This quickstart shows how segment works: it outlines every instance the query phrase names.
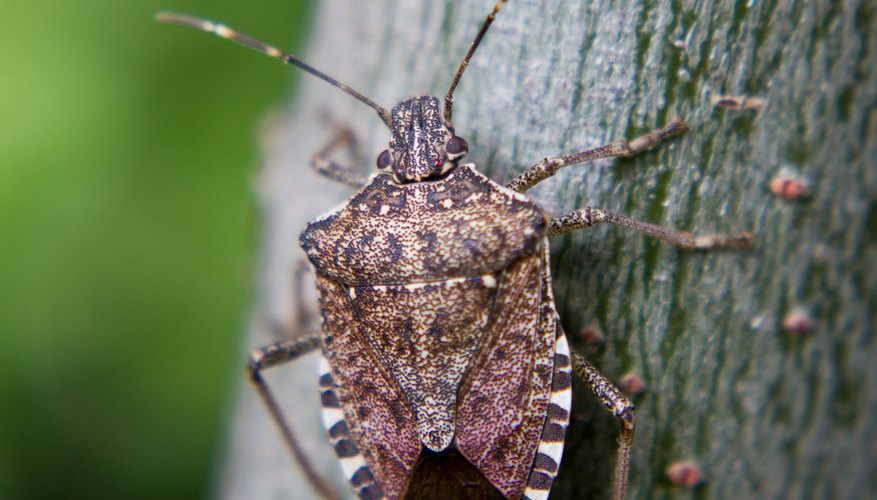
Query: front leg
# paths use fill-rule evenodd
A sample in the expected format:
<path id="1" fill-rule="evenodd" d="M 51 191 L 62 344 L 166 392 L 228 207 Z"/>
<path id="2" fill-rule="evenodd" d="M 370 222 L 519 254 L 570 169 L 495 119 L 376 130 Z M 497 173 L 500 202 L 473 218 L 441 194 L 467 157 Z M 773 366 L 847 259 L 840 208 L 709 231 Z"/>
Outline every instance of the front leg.
<path id="1" fill-rule="evenodd" d="M 363 187 L 366 182 L 366 178 L 359 172 L 353 168 L 338 163 L 329 159 L 330 153 L 339 148 L 345 148 L 355 151 L 356 147 L 356 141 L 353 132 L 349 129 L 345 127 L 340 127 L 327 144 L 314 154 L 311 160 L 311 167 L 320 174 L 332 180 L 358 189 Z"/>
<path id="2" fill-rule="evenodd" d="M 515 191 L 523 193 L 537 184 L 554 175 L 560 169 L 568 166 L 603 158 L 618 157 L 628 157 L 640 152 L 648 150 L 656 146 L 663 140 L 686 131 L 687 127 L 684 122 L 677 118 L 663 128 L 641 136 L 629 142 L 623 139 L 614 142 L 597 148 L 573 154 L 545 158 L 529 168 L 509 182 L 506 187 Z"/>

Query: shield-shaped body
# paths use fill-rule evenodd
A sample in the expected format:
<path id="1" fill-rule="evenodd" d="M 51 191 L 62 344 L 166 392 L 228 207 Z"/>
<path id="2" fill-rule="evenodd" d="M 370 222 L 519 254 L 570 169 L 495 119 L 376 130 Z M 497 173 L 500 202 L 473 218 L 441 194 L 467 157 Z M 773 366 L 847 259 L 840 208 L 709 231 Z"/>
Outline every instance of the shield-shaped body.
<path id="1" fill-rule="evenodd" d="M 300 241 L 316 271 L 323 325 L 323 373 L 320 380 L 325 424 L 344 470 L 358 495 L 369 498 L 534 498 L 546 496 L 559 464 L 570 407 L 570 354 L 554 308 L 547 257 L 546 218 L 541 209 L 526 197 L 496 184 L 468 165 L 459 165 L 444 176 L 424 182 L 399 183 L 388 173 L 375 175 L 366 186 L 338 208 L 307 226 Z"/>

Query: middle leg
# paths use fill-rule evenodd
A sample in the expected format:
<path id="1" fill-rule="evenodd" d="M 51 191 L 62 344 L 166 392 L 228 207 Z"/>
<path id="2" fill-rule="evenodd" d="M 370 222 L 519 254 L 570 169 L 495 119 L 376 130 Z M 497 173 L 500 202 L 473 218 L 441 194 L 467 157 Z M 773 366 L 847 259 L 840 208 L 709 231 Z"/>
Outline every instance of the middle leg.
<path id="1" fill-rule="evenodd" d="M 335 181 L 358 189 L 363 187 L 366 182 L 366 177 L 356 170 L 348 166 L 340 164 L 328 158 L 331 152 L 340 148 L 347 148 L 353 151 L 356 151 L 356 140 L 352 131 L 346 127 L 339 127 L 328 143 L 315 153 L 311 160 L 311 165 L 315 171 L 324 176 Z"/>

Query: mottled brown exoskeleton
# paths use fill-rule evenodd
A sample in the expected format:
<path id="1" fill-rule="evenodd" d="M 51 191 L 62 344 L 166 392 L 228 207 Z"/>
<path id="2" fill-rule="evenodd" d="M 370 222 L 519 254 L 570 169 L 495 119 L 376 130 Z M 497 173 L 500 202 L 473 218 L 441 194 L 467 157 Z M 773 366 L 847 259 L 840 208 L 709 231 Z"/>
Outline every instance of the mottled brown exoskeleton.
<path id="1" fill-rule="evenodd" d="M 356 91 L 275 48 L 212 22 L 171 14 L 160 14 L 159 21 L 201 29 L 239 42 L 308 71 L 372 107 L 393 134 L 388 148 L 377 157 L 379 172 L 362 185 L 349 170 L 327 159 L 337 140 L 318 153 L 313 164 L 321 173 L 360 188 L 349 200 L 305 228 L 300 241 L 316 273 L 323 331 L 284 340 L 252 353 L 248 372 L 292 451 L 315 488 L 328 498 L 338 496 L 302 453 L 260 372 L 322 347 L 323 360 L 320 381 L 324 424 L 353 490 L 361 498 L 546 498 L 559 467 L 570 410 L 572 372 L 582 379 L 621 423 L 615 478 L 615 497 L 624 498 L 634 429 L 633 405 L 614 385 L 568 345 L 552 300 L 548 237 L 603 222 L 629 227 L 686 249 L 749 245 L 749 235 L 700 237 L 638 221 L 605 210 L 587 208 L 553 219 L 523 193 L 565 166 L 600 158 L 632 155 L 686 129 L 680 120 L 630 142 L 621 141 L 580 153 L 543 159 L 503 186 L 481 175 L 472 164 L 461 163 L 469 148 L 451 122 L 453 93 L 475 50 L 504 2 L 500 0 L 486 19 L 457 72 L 444 102 L 434 96 L 417 96 L 400 102 L 389 112 Z"/>

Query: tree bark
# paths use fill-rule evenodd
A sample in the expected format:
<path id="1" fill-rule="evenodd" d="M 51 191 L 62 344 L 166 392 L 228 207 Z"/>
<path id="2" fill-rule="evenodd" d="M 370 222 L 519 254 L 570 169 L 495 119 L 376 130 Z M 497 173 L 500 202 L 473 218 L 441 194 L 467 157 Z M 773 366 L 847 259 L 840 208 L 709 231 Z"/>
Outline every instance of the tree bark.
<path id="1" fill-rule="evenodd" d="M 545 156 L 575 152 L 658 128 L 675 116 L 684 117 L 692 131 L 654 151 L 626 160 L 609 160 L 568 168 L 530 192 L 552 216 L 589 205 L 697 233 L 753 232 L 755 250 L 685 253 L 619 228 L 597 227 L 553 239 L 552 258 L 556 303 L 570 340 L 613 380 L 633 372 L 645 382 L 648 391 L 635 397 L 638 424 L 630 478 L 630 498 L 708 497 L 713 498 L 860 498 L 877 495 L 877 411 L 877 348 L 874 337 L 877 296 L 877 98 L 877 27 L 874 4 L 864 0 L 842 2 L 597 0 L 590 2 L 510 1 L 498 16 L 457 89 L 453 123 L 470 144 L 469 160 L 501 184 Z M 443 96 L 461 59 L 493 4 L 492 0 L 332 2 L 321 2 L 306 61 L 388 107 L 418 92 Z M 294 320 L 289 278 L 294 261 L 305 259 L 296 237 L 307 221 L 339 203 L 350 191 L 317 177 L 307 165 L 311 154 L 331 136 L 325 121 L 349 125 L 360 138 L 362 172 L 370 172 L 390 136 L 372 109 L 305 74 L 288 111 L 266 130 L 265 165 L 258 186 L 264 225 L 256 310 L 290 323 Z M 290 462 L 266 413 L 249 388 L 242 387 L 219 491 L 226 498 L 304 498 L 312 493 Z M 618 425 L 580 384 L 575 390 L 572 421 L 553 498 L 608 497 Z M 315 355 L 304 361 L 270 371 L 269 378 L 322 470 L 349 492 L 318 424 Z M 768 183 L 785 167 L 809 179 L 812 195 L 796 202 L 771 195 Z M 682 459 L 696 462 L 706 481 L 691 491 L 673 485 L 665 476 L 667 466 Z M 713 96 L 744 95 L 764 100 L 760 109 L 734 110 L 713 106 Z M 813 323 L 807 334 L 784 332 L 782 319 L 797 307 L 808 311 Z M 577 333 L 587 326 L 598 326 L 608 338 L 603 346 L 588 346 Z M 271 341 L 254 319 L 249 349 Z"/>

